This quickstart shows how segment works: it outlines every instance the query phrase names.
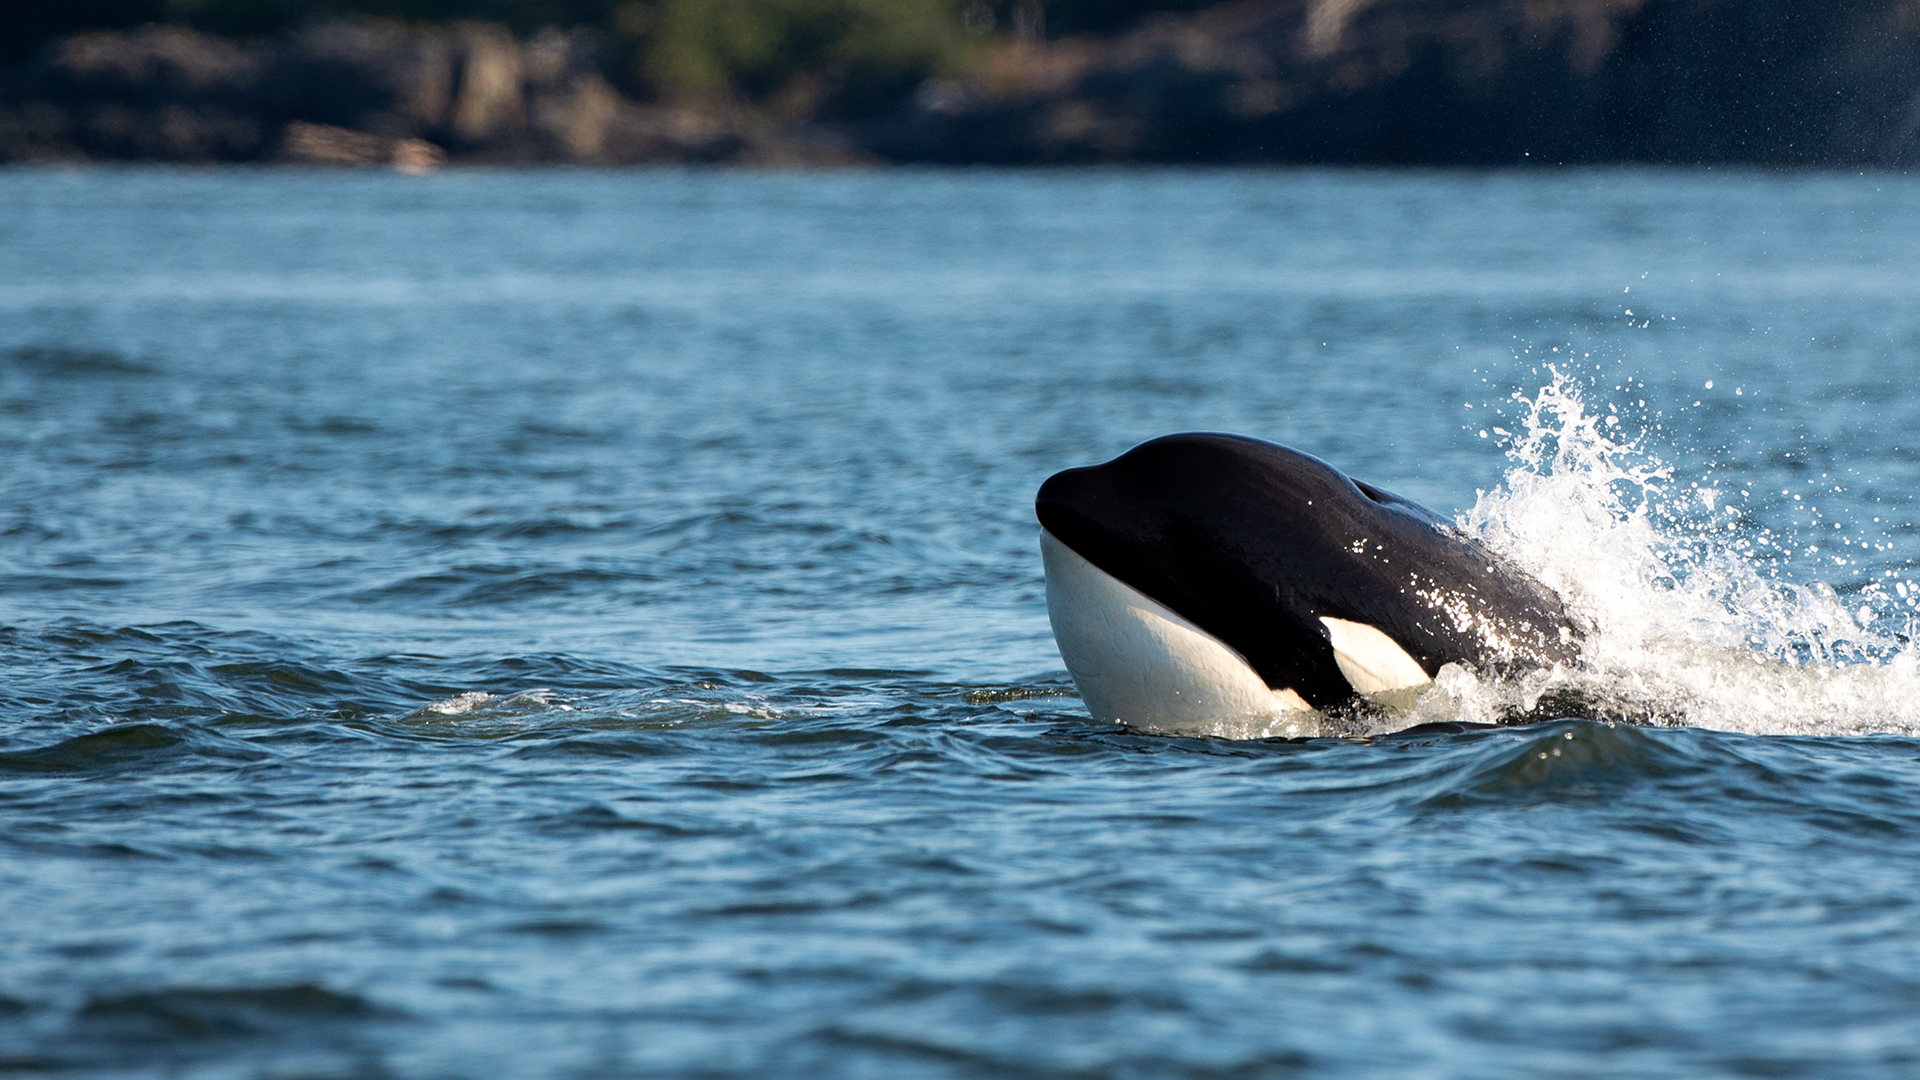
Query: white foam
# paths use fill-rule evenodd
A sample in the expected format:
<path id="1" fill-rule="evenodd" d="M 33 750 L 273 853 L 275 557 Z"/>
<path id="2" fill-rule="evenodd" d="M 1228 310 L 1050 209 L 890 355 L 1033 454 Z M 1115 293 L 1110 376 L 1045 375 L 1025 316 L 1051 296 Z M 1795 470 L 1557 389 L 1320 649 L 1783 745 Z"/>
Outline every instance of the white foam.
<path id="1" fill-rule="evenodd" d="M 466 692 L 428 704 L 422 711 L 444 716 L 454 716 L 468 713 L 493 699 L 494 695 L 484 692 Z"/>
<path id="2" fill-rule="evenodd" d="M 1491 681 L 1459 669 L 1444 671 L 1411 719 L 1491 719 L 1504 708 L 1527 707 L 1548 691 L 1567 690 L 1688 725 L 1755 733 L 1840 734 L 1920 732 L 1920 665 L 1909 642 L 1914 628 L 1894 582 L 1878 580 L 1844 601 L 1820 583 L 1797 584 L 1768 572 L 1767 562 L 1818 551 L 1818 544 L 1739 524 L 1739 514 L 1711 483 L 1685 484 L 1637 438 L 1619 442 L 1607 434 L 1620 428 L 1613 410 L 1589 409 L 1577 381 L 1558 373 L 1531 398 L 1515 397 L 1525 414 L 1508 450 L 1514 462 L 1501 488 L 1483 494 L 1458 520 L 1462 527 L 1560 593 L 1576 616 L 1591 626 L 1580 666 Z"/>

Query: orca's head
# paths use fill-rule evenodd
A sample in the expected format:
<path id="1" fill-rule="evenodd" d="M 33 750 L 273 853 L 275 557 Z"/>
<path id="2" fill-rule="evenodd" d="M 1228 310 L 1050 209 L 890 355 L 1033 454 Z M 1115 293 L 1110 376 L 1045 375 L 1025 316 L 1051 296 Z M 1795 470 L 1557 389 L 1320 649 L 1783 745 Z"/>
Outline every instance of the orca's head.
<path id="1" fill-rule="evenodd" d="M 1201 712 L 1266 703 L 1332 708 L 1354 698 L 1420 687 L 1446 662 L 1569 660 L 1578 643 L 1557 596 L 1498 561 L 1439 517 L 1411 501 L 1353 480 L 1313 456 L 1263 441 L 1225 434 L 1188 433 L 1151 440 L 1104 464 L 1066 470 L 1045 481 L 1036 499 L 1047 566 L 1049 611 L 1063 656 L 1096 717 L 1146 719 L 1145 712 L 1197 720 Z"/>

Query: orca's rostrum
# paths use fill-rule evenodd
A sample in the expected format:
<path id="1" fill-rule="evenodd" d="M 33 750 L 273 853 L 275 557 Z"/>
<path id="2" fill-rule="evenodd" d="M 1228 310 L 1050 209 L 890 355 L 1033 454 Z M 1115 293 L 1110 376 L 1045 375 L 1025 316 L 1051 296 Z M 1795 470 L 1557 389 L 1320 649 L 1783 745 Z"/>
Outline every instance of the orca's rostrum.
<path id="1" fill-rule="evenodd" d="M 1037 495 L 1049 614 L 1059 649 L 1090 712 L 1099 720 L 1155 724 L 1192 724 L 1308 709 L 1335 710 L 1363 696 L 1382 702 L 1413 696 L 1448 662 L 1482 669 L 1573 662 L 1582 636 L 1558 596 L 1417 503 L 1349 478 L 1317 458 L 1273 443 L 1227 434 L 1187 433 L 1151 440 L 1104 464 L 1062 471 L 1045 481 Z"/>

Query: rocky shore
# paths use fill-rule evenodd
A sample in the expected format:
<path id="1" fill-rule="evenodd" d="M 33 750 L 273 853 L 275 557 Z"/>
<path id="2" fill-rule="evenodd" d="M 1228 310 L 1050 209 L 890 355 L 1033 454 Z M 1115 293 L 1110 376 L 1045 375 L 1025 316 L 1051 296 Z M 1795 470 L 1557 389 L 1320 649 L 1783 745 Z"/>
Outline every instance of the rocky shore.
<path id="1" fill-rule="evenodd" d="M 555 162 L 625 163 L 725 161 L 769 163 L 852 160 L 856 152 L 827 133 L 796 132 L 723 107 L 643 105 L 619 94 L 597 68 L 591 33 L 550 30 L 521 41 L 499 26 L 475 23 L 422 27 L 364 19 L 318 22 L 276 39 L 235 42 L 185 28 L 153 25 L 126 32 L 90 32 L 60 40 L 10 78 L 0 105 L 0 161 L 144 160 L 182 162 L 290 161 L 430 168 L 447 160 L 472 163 Z"/>
<path id="2" fill-rule="evenodd" d="M 1233 0 L 1192 12 L 1155 15 L 1106 36 L 1020 34 L 986 42 L 956 76 L 929 79 L 845 115 L 773 108 L 729 94 L 647 100 L 621 92 L 603 71 L 601 42 L 592 28 L 548 29 L 526 38 L 485 22 L 420 25 L 361 18 L 315 21 L 277 35 L 236 41 L 169 24 L 76 34 L 52 42 L 0 79 L 0 161 L 276 161 L 384 165 L 418 171 L 453 163 L 719 163 L 805 165 L 893 162 L 1028 164 L 1135 162 L 1468 165 L 1626 162 L 1905 167 L 1920 159 L 1920 0 Z"/>

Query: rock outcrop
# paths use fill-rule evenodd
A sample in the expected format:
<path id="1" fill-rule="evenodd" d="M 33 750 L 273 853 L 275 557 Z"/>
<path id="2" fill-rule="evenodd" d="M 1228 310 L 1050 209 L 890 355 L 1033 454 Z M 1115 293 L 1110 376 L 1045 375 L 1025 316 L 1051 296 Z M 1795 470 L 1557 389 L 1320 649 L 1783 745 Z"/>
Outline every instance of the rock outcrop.
<path id="1" fill-rule="evenodd" d="M 841 162 L 856 159 L 860 152 L 832 131 L 765 124 L 743 110 L 712 106 L 646 106 L 620 95 L 599 72 L 592 33 L 548 31 L 522 42 L 494 24 L 464 23 L 421 28 L 379 20 L 339 20 L 313 24 L 276 39 L 239 43 L 179 27 L 149 26 L 130 32 L 91 32 L 61 40 L 11 78 L 0 96 L 0 160 L 302 161 L 340 164 L 402 161 L 425 167 L 434 161 L 623 163 L 660 161 Z"/>

